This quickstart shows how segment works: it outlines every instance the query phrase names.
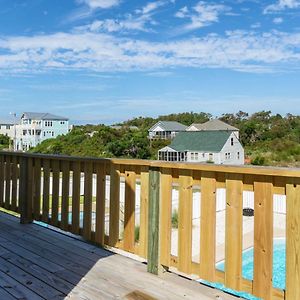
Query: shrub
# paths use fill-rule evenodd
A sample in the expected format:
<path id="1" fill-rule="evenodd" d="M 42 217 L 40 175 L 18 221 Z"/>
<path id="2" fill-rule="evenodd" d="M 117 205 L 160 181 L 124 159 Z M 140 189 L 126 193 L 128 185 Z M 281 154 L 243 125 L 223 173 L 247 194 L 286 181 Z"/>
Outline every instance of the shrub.
<path id="1" fill-rule="evenodd" d="M 175 209 L 172 213 L 172 228 L 178 228 L 178 211 L 176 210 Z"/>
<path id="2" fill-rule="evenodd" d="M 138 242 L 139 240 L 140 230 L 140 226 L 135 226 L 135 242 Z"/>
<path id="3" fill-rule="evenodd" d="M 252 160 L 251 164 L 252 162 L 252 165 L 260 165 L 260 166 L 265 164 L 265 158 L 263 156 L 259 155 L 258 155 Z"/>

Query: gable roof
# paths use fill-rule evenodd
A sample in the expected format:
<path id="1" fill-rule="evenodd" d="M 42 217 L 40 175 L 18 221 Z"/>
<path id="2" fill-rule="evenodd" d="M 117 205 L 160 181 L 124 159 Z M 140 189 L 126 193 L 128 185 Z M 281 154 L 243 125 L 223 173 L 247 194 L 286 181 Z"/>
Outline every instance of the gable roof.
<path id="1" fill-rule="evenodd" d="M 199 124 L 195 123 L 191 125 L 190 126 L 190 127 L 193 126 L 198 130 L 212 130 L 210 131 L 222 130 L 235 131 L 239 131 L 239 129 L 224 122 L 218 119 L 213 119 L 201 124 Z"/>
<path id="2" fill-rule="evenodd" d="M 151 131 L 155 128 L 155 127 L 159 125 L 161 127 L 166 131 L 185 131 L 187 127 L 187 126 L 175 121 L 159 121 L 148 130 Z"/>
<path id="3" fill-rule="evenodd" d="M 48 113 L 44 113 L 30 112 L 24 112 L 21 118 L 24 118 L 34 120 L 62 120 L 66 121 L 69 119 L 61 116 L 60 116 Z"/>
<path id="4" fill-rule="evenodd" d="M 176 135 L 169 147 L 177 151 L 189 151 L 210 152 L 220 152 L 228 139 L 232 133 L 227 131 L 184 131 L 186 132 L 181 132 Z"/>

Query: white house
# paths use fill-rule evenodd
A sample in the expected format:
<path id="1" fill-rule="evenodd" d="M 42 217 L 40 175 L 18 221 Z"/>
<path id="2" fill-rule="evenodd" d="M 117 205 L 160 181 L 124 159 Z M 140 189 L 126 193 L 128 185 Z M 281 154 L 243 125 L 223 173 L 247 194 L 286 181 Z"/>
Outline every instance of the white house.
<path id="1" fill-rule="evenodd" d="M 16 141 L 15 150 L 24 151 L 28 150 L 33 147 L 34 147 L 43 141 L 47 139 L 56 138 L 57 136 L 67 134 L 69 131 L 69 122 L 68 118 L 63 117 L 55 115 L 48 113 L 44 113 L 26 112 L 22 114 L 20 123 L 16 127 Z"/>
<path id="2" fill-rule="evenodd" d="M 159 150 L 158 155 L 158 160 L 169 161 L 202 162 L 209 162 L 217 164 L 240 165 L 244 165 L 244 150 L 239 140 L 234 132 L 226 131 L 188 131 L 180 133 L 175 137 L 170 145 Z"/>
<path id="3" fill-rule="evenodd" d="M 10 123 L 0 123 L 0 134 L 10 137 L 13 137 L 14 133 L 14 124 Z"/>
<path id="4" fill-rule="evenodd" d="M 173 139 L 176 135 L 178 133 L 186 130 L 187 126 L 184 125 L 178 122 L 172 121 L 159 121 L 148 130 L 149 134 L 149 136 L 148 134 L 149 139 Z"/>
<path id="5" fill-rule="evenodd" d="M 218 119 L 213 119 L 201 124 L 194 123 L 189 126 L 186 130 L 187 131 L 218 131 L 222 130 L 223 131 L 227 131 L 234 132 L 239 139 L 239 129 L 224 122 Z"/>

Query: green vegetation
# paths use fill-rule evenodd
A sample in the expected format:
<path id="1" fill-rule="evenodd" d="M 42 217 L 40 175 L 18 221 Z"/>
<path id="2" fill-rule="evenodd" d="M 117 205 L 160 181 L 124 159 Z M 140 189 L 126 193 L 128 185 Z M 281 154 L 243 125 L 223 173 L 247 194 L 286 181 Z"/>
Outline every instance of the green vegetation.
<path id="1" fill-rule="evenodd" d="M 122 128 L 118 130 L 104 125 L 93 125 L 77 126 L 68 134 L 64 136 L 60 136 L 55 139 L 45 141 L 30 151 L 48 154 L 57 154 L 81 156 L 134 158 L 143 159 L 157 159 L 157 150 L 169 144 L 169 141 L 157 140 L 150 142 L 147 137 L 149 128 L 155 124 L 158 120 L 164 120 L 177 121 L 184 124 L 189 125 L 193 123 L 202 123 L 212 118 L 211 114 L 201 112 L 197 113 L 192 112 L 161 116 L 157 118 L 141 117 L 135 118 L 120 124 Z M 259 165 L 290 166 L 300 166 L 300 117 L 289 114 L 282 116 L 278 114 L 272 115 L 270 111 L 263 111 L 255 113 L 251 115 L 241 111 L 235 114 L 223 114 L 220 118 L 221 120 L 240 129 L 240 139 L 245 148 L 246 156 L 252 164 Z M 129 129 L 129 126 L 136 126 L 138 130 Z"/>
<path id="2" fill-rule="evenodd" d="M 140 226 L 137 226 L 136 224 L 135 229 L 135 233 L 134 234 L 135 238 L 135 242 L 138 242 L 139 241 L 140 233 Z"/>
<path id="3" fill-rule="evenodd" d="M 0 134 L 0 150 L 7 149 L 9 148 L 9 145 L 10 141 L 8 137 L 4 135 Z"/>
<path id="4" fill-rule="evenodd" d="M 172 223 L 172 228 L 178 228 L 178 210 L 173 210 L 172 214 L 171 225 Z"/>

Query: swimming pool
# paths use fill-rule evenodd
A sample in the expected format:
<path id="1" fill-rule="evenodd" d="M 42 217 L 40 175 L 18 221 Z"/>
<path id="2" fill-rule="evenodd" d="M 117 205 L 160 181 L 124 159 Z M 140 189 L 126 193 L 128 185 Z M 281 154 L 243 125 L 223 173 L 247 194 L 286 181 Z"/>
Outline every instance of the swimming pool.
<path id="1" fill-rule="evenodd" d="M 285 252 L 286 244 L 285 239 L 274 239 L 273 254 L 273 283 L 274 287 L 281 289 L 285 289 L 285 285 L 286 263 L 285 265 L 286 250 Z M 242 274 L 245 279 L 253 280 L 253 266 L 254 254 L 253 247 L 249 249 L 244 251 L 242 257 Z M 243 292 L 236 292 L 226 288 L 221 284 L 211 283 L 200 280 L 204 283 L 222 290 L 227 291 L 234 294 L 242 297 L 248 299 L 254 300 L 258 298 Z M 224 260 L 216 265 L 216 268 L 219 270 L 224 271 L 225 264 Z"/>

